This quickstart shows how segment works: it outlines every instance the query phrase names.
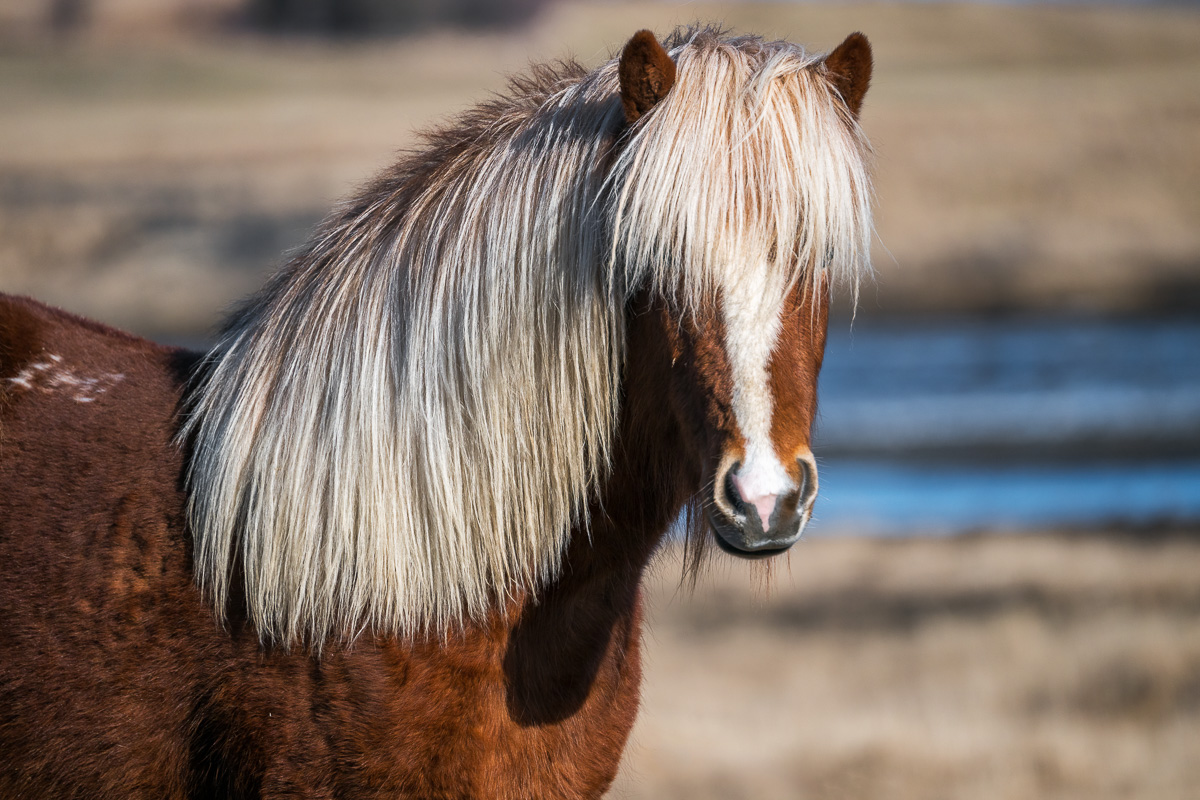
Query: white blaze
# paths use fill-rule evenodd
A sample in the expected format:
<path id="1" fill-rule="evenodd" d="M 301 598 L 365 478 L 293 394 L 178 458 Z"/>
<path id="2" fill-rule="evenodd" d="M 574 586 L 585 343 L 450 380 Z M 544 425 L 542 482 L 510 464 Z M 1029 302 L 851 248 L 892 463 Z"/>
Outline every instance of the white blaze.
<path id="1" fill-rule="evenodd" d="M 732 403 L 735 416 L 745 440 L 745 456 L 734 477 L 736 485 L 744 500 L 757 504 L 764 528 L 776 497 L 797 488 L 778 458 L 771 437 L 773 402 L 769 381 L 769 360 L 779 336 L 787 277 L 763 264 L 750 269 L 730 267 L 724 282 L 723 304 L 726 332 L 726 347 L 730 363 L 733 384 Z M 769 505 L 756 503 L 758 498 L 770 498 Z"/>

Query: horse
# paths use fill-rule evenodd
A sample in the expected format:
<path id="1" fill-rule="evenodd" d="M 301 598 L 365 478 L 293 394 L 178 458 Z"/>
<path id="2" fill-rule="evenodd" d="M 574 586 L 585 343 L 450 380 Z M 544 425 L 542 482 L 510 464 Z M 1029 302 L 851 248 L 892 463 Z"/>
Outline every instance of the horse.
<path id="1" fill-rule="evenodd" d="M 660 40 L 640 30 L 615 57 L 590 72 L 571 62 L 533 68 L 506 92 L 439 130 L 335 212 L 259 292 L 231 313 L 213 350 L 203 354 L 165 347 L 21 297 L 0 297 L 0 796 L 80 798 L 573 798 L 601 796 L 613 781 L 639 703 L 642 576 L 680 518 L 685 521 L 693 565 L 711 541 L 731 554 L 763 559 L 790 548 L 810 518 L 819 482 L 809 443 L 831 291 L 870 267 L 870 149 L 857 120 L 873 66 L 868 41 L 856 32 L 824 58 L 793 44 L 692 26 Z"/>

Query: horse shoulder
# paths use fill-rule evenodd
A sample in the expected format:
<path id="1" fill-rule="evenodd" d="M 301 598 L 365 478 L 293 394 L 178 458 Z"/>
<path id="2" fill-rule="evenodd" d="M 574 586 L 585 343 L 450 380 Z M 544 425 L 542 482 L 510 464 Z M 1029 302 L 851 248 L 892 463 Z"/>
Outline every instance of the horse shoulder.
<path id="1" fill-rule="evenodd" d="M 0 795 L 9 779 L 70 795 L 74 787 L 109 787 L 128 796 L 175 796 L 163 765 L 184 760 L 187 754 L 167 742 L 178 734 L 186 709 L 187 664 L 172 664 L 168 652 L 179 649 L 181 619 L 203 626 L 205 614 L 189 583 L 183 525 L 182 458 L 173 442 L 180 387 L 179 353 L 29 300 L 0 295 L 0 706 L 0 750 L 8 767 L 0 767 Z"/>

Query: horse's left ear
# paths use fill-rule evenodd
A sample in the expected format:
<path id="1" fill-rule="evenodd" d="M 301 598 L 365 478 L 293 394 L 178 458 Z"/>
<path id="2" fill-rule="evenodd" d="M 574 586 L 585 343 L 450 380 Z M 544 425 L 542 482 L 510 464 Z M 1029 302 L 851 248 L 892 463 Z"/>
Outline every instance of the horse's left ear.
<path id="1" fill-rule="evenodd" d="M 833 51 L 825 58 L 824 62 L 829 78 L 854 116 L 858 116 L 871 79 L 873 60 L 870 44 L 866 36 L 859 31 L 851 34 Z"/>
<path id="2" fill-rule="evenodd" d="M 633 123 L 648 111 L 666 95 L 675 82 L 676 72 L 675 64 L 650 30 L 640 30 L 628 41 L 623 50 L 618 67 L 621 98 L 627 122 Z"/>

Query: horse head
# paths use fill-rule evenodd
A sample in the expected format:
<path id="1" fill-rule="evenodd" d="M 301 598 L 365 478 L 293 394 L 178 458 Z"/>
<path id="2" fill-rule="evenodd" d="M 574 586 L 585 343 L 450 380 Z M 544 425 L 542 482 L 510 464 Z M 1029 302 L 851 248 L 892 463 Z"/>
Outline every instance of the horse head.
<path id="1" fill-rule="evenodd" d="M 676 31 L 662 45 L 648 32 L 636 33 L 621 55 L 590 72 L 575 64 L 539 68 L 501 97 L 428 136 L 428 146 L 399 162 L 337 211 L 261 292 L 231 318 L 188 405 L 189 523 L 195 533 L 197 580 L 219 611 L 240 592 L 263 639 L 319 641 L 369 628 L 387 632 L 439 630 L 485 616 L 501 600 L 544 587 L 561 574 L 570 541 L 588 538 L 593 510 L 622 508 L 626 536 L 657 542 L 683 503 L 704 507 L 720 542 L 737 553 L 766 554 L 791 545 L 811 512 L 818 476 L 808 445 L 830 288 L 865 269 L 871 244 L 869 150 L 856 116 L 870 73 L 870 46 L 856 34 L 823 59 L 793 44 L 696 28 Z M 630 384 L 651 350 L 664 355 L 650 384 Z M 653 410 L 635 436 L 620 428 L 632 408 Z M 658 308 L 659 330 L 648 340 L 635 313 Z M 616 500 L 608 480 L 620 471 L 628 485 L 647 489 Z"/>
<path id="2" fill-rule="evenodd" d="M 689 59 L 697 50 L 674 50 L 683 62 L 678 66 L 648 30 L 639 32 L 624 47 L 618 69 L 622 105 L 638 159 L 653 161 L 661 149 L 668 150 L 686 176 L 643 191 L 626 188 L 623 198 L 653 206 L 675 241 L 648 245 L 634 234 L 629 261 L 677 260 L 672 266 L 645 269 L 653 278 L 668 274 L 675 283 L 649 291 L 671 364 L 663 389 L 704 488 L 696 501 L 723 551 L 756 558 L 782 552 L 798 540 L 813 511 L 819 474 L 810 444 L 816 405 L 816 384 L 824 349 L 832 274 L 864 256 L 861 234 L 863 177 L 854 171 L 857 160 L 836 151 L 855 152 L 857 117 L 871 74 L 871 52 L 865 36 L 853 34 L 822 61 L 783 48 L 762 59 Z M 725 137 L 689 142 L 691 114 L 702 115 L 714 105 L 727 117 Z M 684 96 L 662 111 L 671 120 L 646 133 L 659 104 L 670 103 L 678 72 Z M 826 146 L 805 140 L 824 132 Z M 702 122 L 696 129 L 710 134 L 714 127 Z M 626 151 L 618 166 L 633 162 Z M 726 198 L 707 197 L 714 188 Z M 807 149 L 807 164 L 796 156 Z"/>

